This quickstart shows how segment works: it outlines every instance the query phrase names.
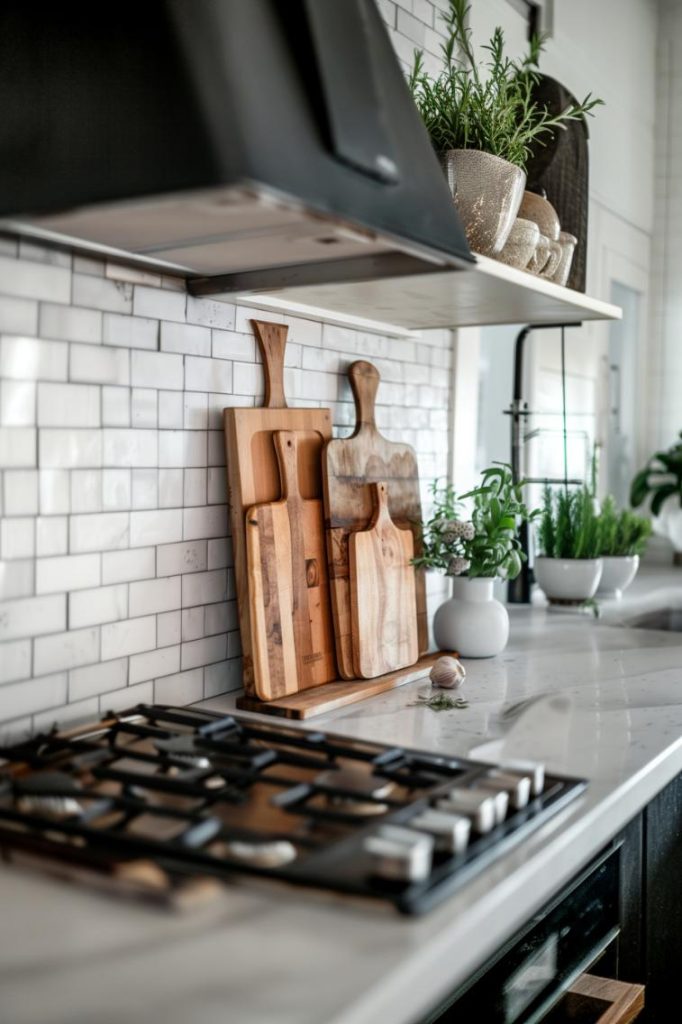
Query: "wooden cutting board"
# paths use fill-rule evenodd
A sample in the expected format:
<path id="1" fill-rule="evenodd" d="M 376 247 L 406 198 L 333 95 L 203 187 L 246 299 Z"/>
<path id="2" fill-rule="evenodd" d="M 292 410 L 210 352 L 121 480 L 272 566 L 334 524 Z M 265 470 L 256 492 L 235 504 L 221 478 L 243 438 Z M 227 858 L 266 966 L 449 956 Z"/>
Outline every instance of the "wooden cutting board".
<path id="1" fill-rule="evenodd" d="M 349 540 L 349 555 L 353 656 L 355 674 L 362 678 L 373 678 L 414 664 L 419 656 L 418 643 L 415 574 L 411 561 L 414 551 L 412 531 L 397 528 L 389 515 L 387 486 L 383 483 L 373 483 L 368 486 L 374 506 L 374 511 L 368 530 L 351 533 Z"/>
<path id="2" fill-rule="evenodd" d="M 298 488 L 297 433 L 279 430 L 274 436 L 282 485 L 282 498 L 276 502 L 254 506 L 246 513 L 246 539 L 251 629 L 255 690 L 261 700 L 270 700 L 316 686 L 337 678 L 335 648 L 328 582 L 322 499 L 303 499 Z"/>
<path id="3" fill-rule="evenodd" d="M 354 532 L 366 529 L 373 513 L 371 494 L 367 482 L 386 482 L 390 515 L 396 526 L 410 529 L 413 535 L 415 554 L 421 550 L 421 504 L 416 454 L 410 445 L 390 442 L 380 434 L 375 424 L 375 403 L 380 377 L 376 368 L 367 361 L 356 361 L 349 367 L 349 377 L 356 404 L 357 426 L 351 438 L 331 440 L 325 449 L 323 464 L 323 482 L 330 580 L 339 672 L 344 679 L 355 678 L 352 648 L 348 537 Z M 428 625 L 424 571 L 417 571 L 415 575 L 419 653 L 428 651 Z"/>
<path id="4" fill-rule="evenodd" d="M 285 350 L 288 328 L 284 325 L 251 320 L 262 357 L 265 377 L 265 406 L 260 408 L 228 408 L 224 410 L 227 472 L 233 555 L 243 657 L 244 688 L 247 694 L 255 695 L 248 593 L 245 524 L 245 513 L 252 505 L 276 501 L 281 495 L 280 475 L 273 440 L 273 432 L 279 430 L 295 430 L 298 434 L 298 491 L 304 499 L 322 498 L 321 457 L 324 444 L 331 438 L 332 426 L 330 409 L 304 408 L 288 408 L 284 391 L 283 374 Z"/>

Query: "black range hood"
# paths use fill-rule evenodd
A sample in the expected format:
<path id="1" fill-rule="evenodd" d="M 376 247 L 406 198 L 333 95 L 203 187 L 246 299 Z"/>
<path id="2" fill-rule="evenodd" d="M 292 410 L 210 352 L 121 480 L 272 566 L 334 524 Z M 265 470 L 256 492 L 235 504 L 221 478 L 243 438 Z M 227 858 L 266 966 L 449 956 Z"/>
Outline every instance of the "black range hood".
<path id="1" fill-rule="evenodd" d="M 466 267 L 474 263 L 445 181 L 373 0 L 122 0 L 116 4 L 68 3 L 37 5 L 6 0 L 0 7 L 0 229 L 31 233 L 60 243 L 160 265 L 195 279 L 196 291 L 220 291 L 384 277 Z"/>

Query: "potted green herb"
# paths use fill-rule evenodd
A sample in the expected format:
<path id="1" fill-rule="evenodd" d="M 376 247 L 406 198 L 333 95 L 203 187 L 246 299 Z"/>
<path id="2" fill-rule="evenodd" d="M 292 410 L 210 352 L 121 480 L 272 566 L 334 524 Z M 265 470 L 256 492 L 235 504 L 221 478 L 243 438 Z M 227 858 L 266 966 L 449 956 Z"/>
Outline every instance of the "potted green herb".
<path id="1" fill-rule="evenodd" d="M 631 486 L 630 500 L 633 507 L 638 507 L 650 498 L 650 509 L 653 516 L 653 532 L 670 540 L 673 546 L 675 564 L 682 565 L 682 431 L 679 440 L 667 450 L 656 452 L 649 460 L 644 468 L 635 477 Z"/>
<path id="2" fill-rule="evenodd" d="M 652 529 L 650 520 L 637 515 L 628 509 L 619 510 L 613 498 L 608 496 L 603 503 L 599 518 L 600 528 L 600 550 L 603 566 L 602 574 L 596 596 L 620 599 L 624 590 L 632 583 L 638 570 L 640 558 L 644 551 Z"/>
<path id="3" fill-rule="evenodd" d="M 489 657 L 500 653 L 506 645 L 509 633 L 509 618 L 505 607 L 492 596 L 495 578 L 514 579 L 520 571 L 524 557 L 518 537 L 519 524 L 532 518 L 522 499 L 522 484 L 514 484 L 510 467 L 500 464 L 483 471 L 481 486 L 458 497 L 450 484 L 441 485 L 437 480 L 432 485 L 433 513 L 430 519 L 422 524 L 423 554 L 414 562 L 417 566 L 440 571 L 453 578 L 453 595 L 440 606 L 434 618 L 433 629 L 437 646 L 443 650 L 457 650 L 461 655 L 471 657 Z"/>
<path id="4" fill-rule="evenodd" d="M 554 495 L 550 487 L 545 486 L 542 509 L 537 537 L 539 552 L 534 564 L 535 579 L 551 603 L 581 603 L 594 597 L 598 587 L 602 571 L 600 523 L 591 491 L 586 487 L 572 491 L 564 487 Z"/>
<path id="5" fill-rule="evenodd" d="M 589 97 L 554 117 L 534 100 L 532 92 L 542 43 L 537 37 L 532 40 L 528 56 L 520 61 L 506 57 L 503 30 L 497 27 L 485 48 L 489 56 L 483 63 L 475 57 L 468 20 L 470 5 L 466 0 L 450 0 L 449 9 L 442 14 L 449 34 L 442 46 L 443 66 L 436 78 L 424 72 L 423 53 L 417 50 L 408 83 L 436 151 L 441 159 L 472 249 L 485 255 L 496 255 L 502 250 L 517 215 L 526 182 L 525 167 L 532 143 L 572 119 L 583 118 L 601 101 Z"/>

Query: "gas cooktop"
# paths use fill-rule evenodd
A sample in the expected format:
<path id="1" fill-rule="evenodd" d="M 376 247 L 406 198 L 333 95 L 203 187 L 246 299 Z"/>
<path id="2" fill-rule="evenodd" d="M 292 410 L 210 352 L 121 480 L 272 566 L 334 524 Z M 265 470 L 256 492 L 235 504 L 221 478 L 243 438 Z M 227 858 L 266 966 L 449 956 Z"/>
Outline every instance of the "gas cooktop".
<path id="1" fill-rule="evenodd" d="M 336 736 L 191 709 L 141 705 L 95 724 L 68 732 L 51 731 L 0 749 L 0 844 L 5 860 L 37 863 L 69 878 L 112 885 L 117 889 L 172 900 L 197 890 L 208 878 L 229 879 L 244 874 L 388 901 L 405 913 L 421 913 L 443 899 L 571 801 L 585 788 L 586 782 L 546 774 L 539 764 L 515 762 L 498 766 L 340 738 Z"/>

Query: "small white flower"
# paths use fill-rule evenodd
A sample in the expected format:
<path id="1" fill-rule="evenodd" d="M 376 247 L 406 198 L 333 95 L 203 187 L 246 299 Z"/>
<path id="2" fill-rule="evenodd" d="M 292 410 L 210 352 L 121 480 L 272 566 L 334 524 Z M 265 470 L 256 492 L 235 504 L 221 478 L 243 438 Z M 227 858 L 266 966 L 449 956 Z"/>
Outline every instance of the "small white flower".
<path id="1" fill-rule="evenodd" d="M 459 576 L 468 570 L 471 564 L 469 559 L 461 557 L 455 557 L 450 560 L 447 571 L 447 575 L 452 576 Z"/>
<path id="2" fill-rule="evenodd" d="M 464 540 L 473 540 L 475 536 L 475 528 L 473 522 L 468 521 L 463 524 L 463 530 L 461 535 Z"/>

